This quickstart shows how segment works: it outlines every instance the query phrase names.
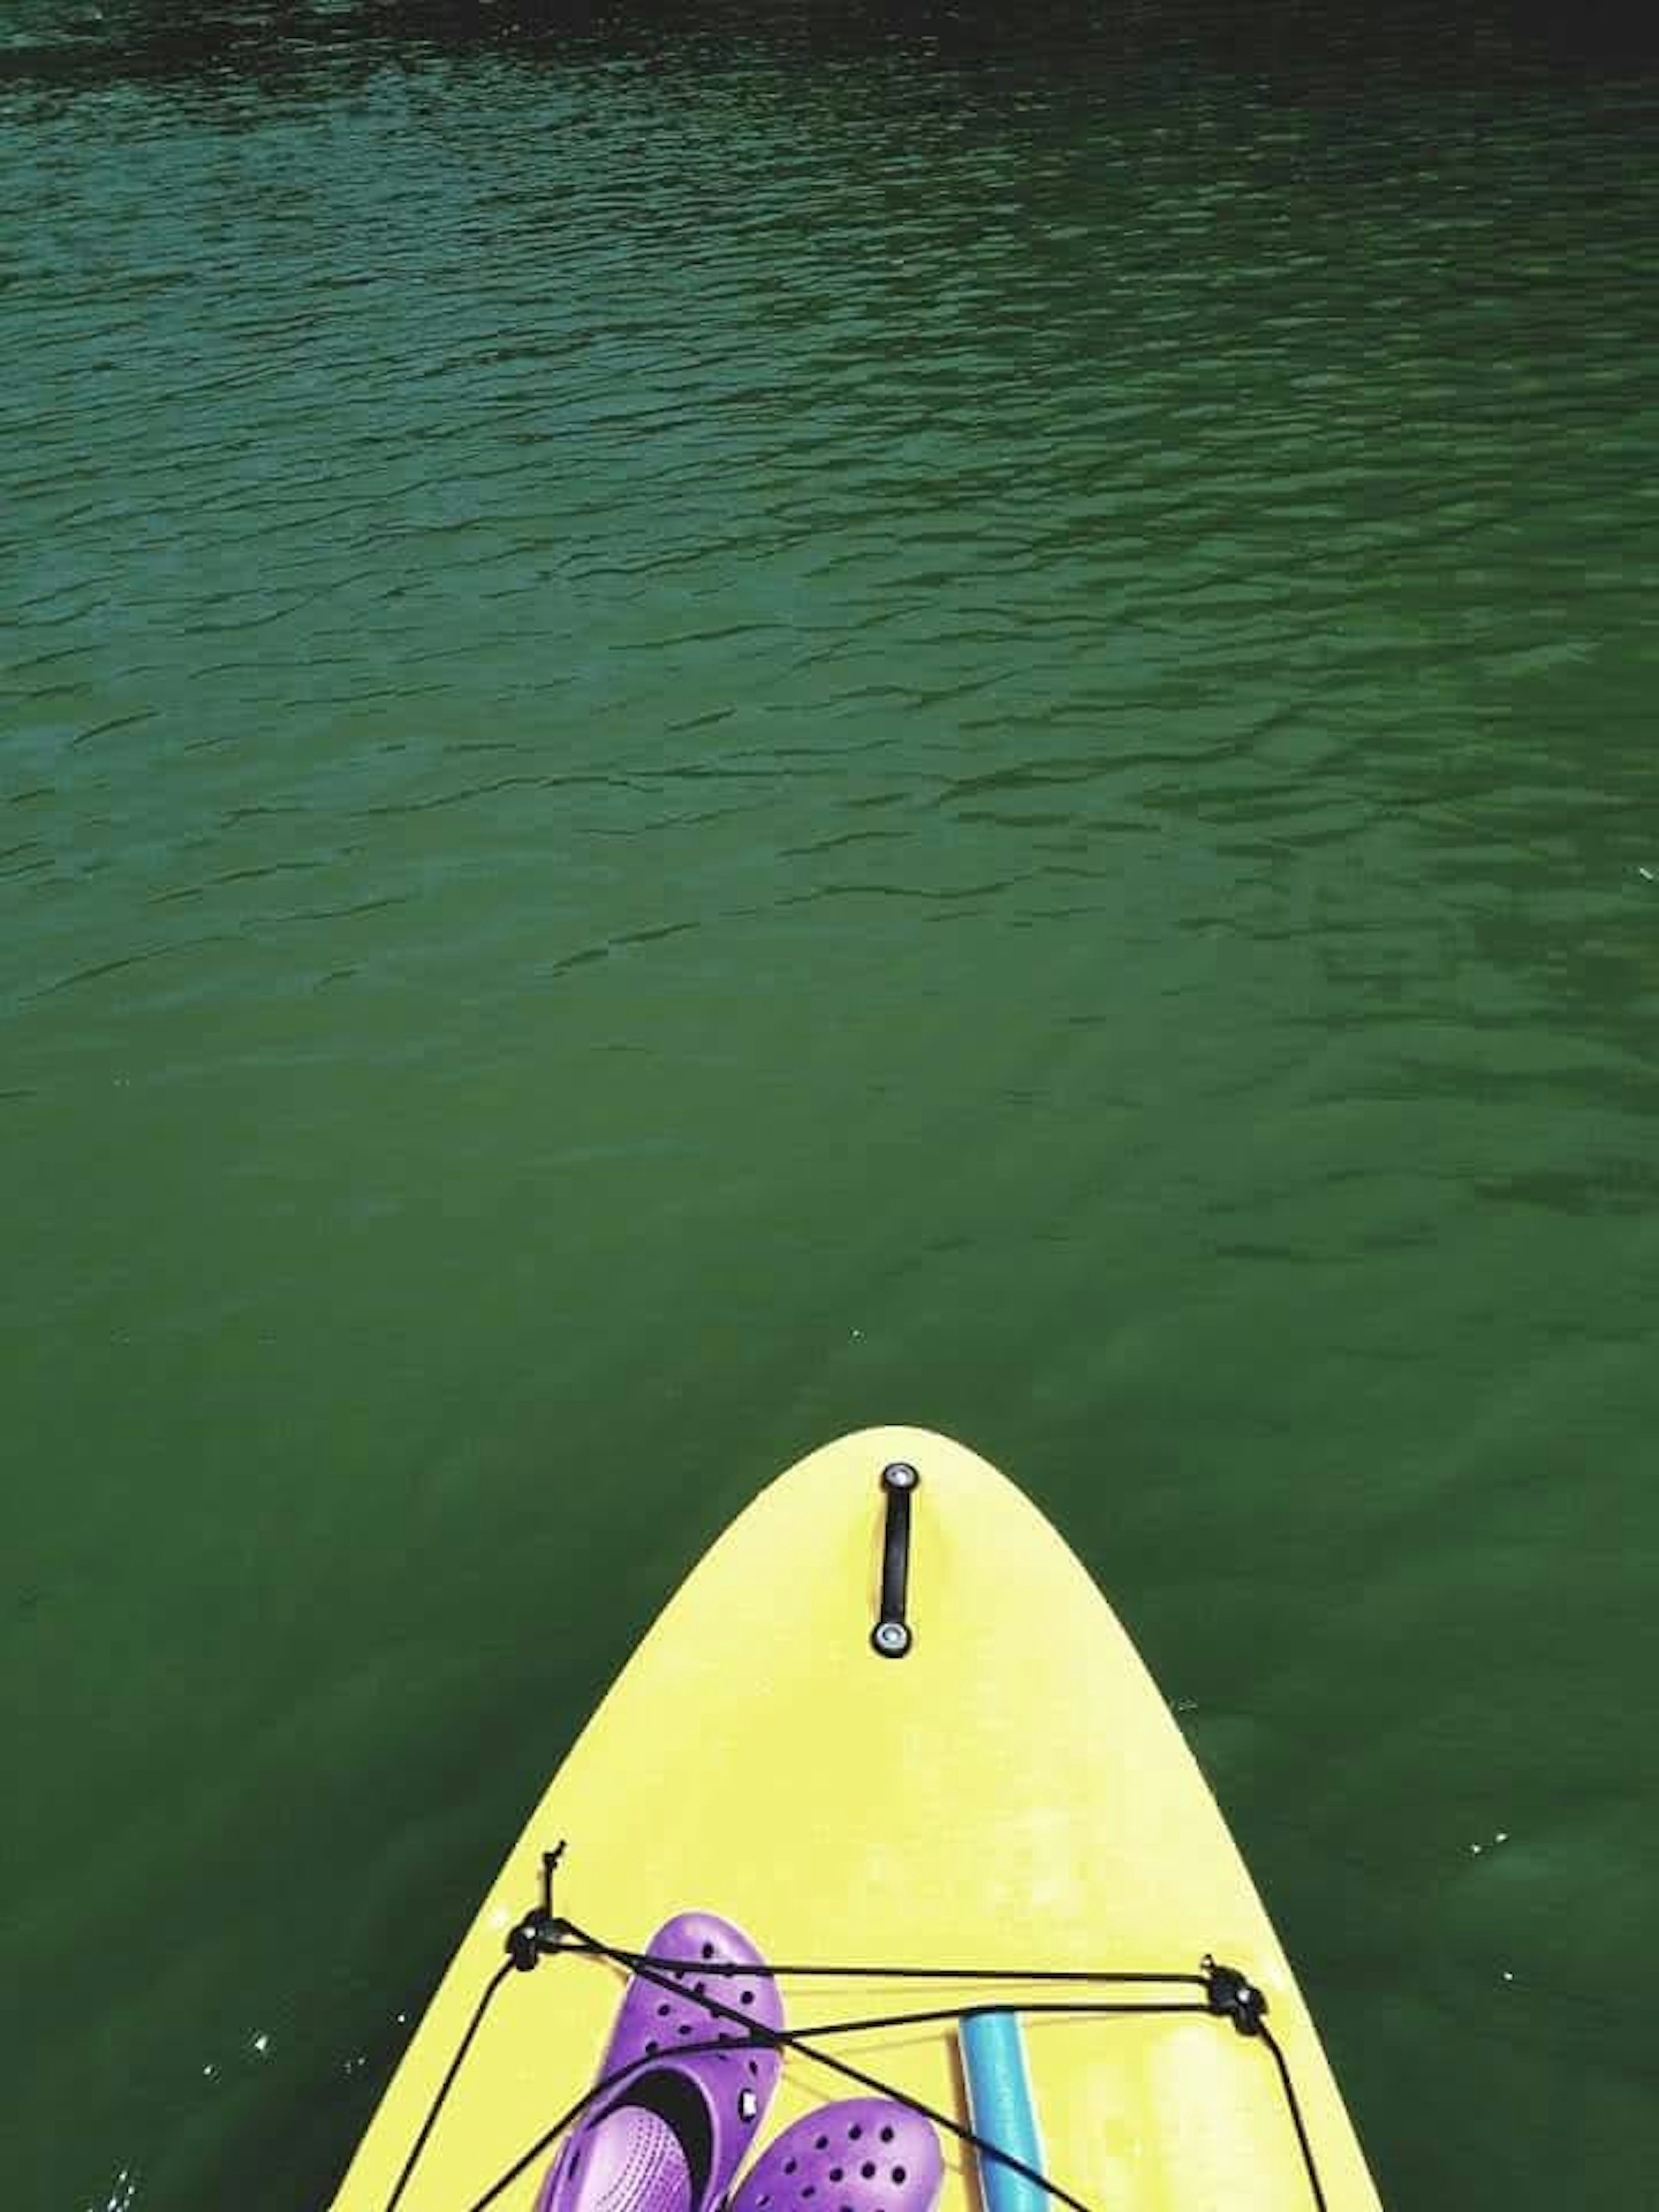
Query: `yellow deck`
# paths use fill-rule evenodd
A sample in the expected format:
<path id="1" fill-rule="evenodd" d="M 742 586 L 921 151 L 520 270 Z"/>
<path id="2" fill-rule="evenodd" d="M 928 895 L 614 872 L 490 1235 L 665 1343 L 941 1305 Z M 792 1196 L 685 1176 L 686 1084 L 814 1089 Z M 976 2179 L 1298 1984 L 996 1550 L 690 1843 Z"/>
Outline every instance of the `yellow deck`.
<path id="1" fill-rule="evenodd" d="M 740 1923 L 771 1960 L 1194 1972 L 1206 1952 L 1255 1978 L 1296 2084 L 1330 2212 L 1375 2212 L 1378 2201 L 1310 2017 L 1239 1855 L 1166 1706 L 1106 1602 L 1056 1533 L 1009 1481 L 963 1447 L 916 1429 L 879 1429 L 840 1440 L 792 1468 L 738 1516 L 672 1598 L 571 1751 L 489 1891 L 386 2092 L 335 2202 L 335 2212 L 381 2212 L 513 1923 L 537 1900 L 542 1849 L 568 1838 L 554 1905 L 610 1945 L 639 1947 L 676 1910 L 702 1905 Z M 1223 2021 L 1205 2017 L 1028 2020 L 1024 2039 L 1048 2174 L 1102 2212 L 1311 2212 L 1315 2202 L 1269 2053 Z M 607 1961 L 559 1956 L 501 1988 L 400 2201 L 399 2212 L 465 2212 L 591 2081 L 623 1984 Z M 908 1657 L 886 1661 L 872 1651 L 884 1512 L 879 1470 L 891 1459 L 915 1463 Z M 951 2031 L 880 2031 L 827 2046 L 914 2095 L 967 2118 Z M 986 1986 L 784 1982 L 787 2026 L 1009 1995 Z M 855 2092 L 804 2056 L 789 2055 L 765 2134 L 823 2100 Z M 943 2212 L 980 2212 L 969 2154 L 948 2140 Z M 546 2158 L 495 2202 L 528 2212 Z"/>

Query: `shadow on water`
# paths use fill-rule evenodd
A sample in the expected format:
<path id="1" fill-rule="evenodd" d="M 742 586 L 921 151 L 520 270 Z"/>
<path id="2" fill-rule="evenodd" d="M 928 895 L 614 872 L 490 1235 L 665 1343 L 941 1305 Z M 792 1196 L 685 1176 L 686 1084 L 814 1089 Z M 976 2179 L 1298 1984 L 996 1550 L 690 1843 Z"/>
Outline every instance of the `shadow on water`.
<path id="1" fill-rule="evenodd" d="M 372 70 L 403 58 L 504 56 L 544 60 L 602 56 L 643 63 L 758 50 L 825 60 L 908 52 L 948 64 L 1037 72 L 1127 72 L 1142 78 L 1171 66 L 1245 78 L 1270 97 L 1352 95 L 1410 86 L 1627 73 L 1659 61 L 1659 18 L 1613 0 L 1590 0 L 1570 11 L 1540 0 L 1492 0 L 1452 10 L 1426 0 L 1395 0 L 1379 8 L 1275 0 L 1245 8 L 1231 0 L 1029 0 L 1016 9 L 999 0 L 845 0 L 822 7 L 795 0 L 23 0 L 0 42 L 0 84 L 67 92 L 125 82 L 291 86 L 317 76 Z"/>

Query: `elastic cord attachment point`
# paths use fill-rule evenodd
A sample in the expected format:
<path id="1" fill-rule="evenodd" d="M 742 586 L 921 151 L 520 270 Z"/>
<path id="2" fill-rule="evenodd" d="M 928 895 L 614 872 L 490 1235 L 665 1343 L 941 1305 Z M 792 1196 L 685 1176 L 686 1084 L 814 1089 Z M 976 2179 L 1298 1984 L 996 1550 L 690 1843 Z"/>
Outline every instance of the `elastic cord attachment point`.
<path id="1" fill-rule="evenodd" d="M 1201 1963 L 1206 1979 L 1206 2003 L 1211 2014 L 1230 2018 L 1237 2033 L 1249 2037 L 1260 2034 L 1269 2007 L 1265 1994 L 1238 1970 L 1219 1963 L 1206 1954 Z"/>
<path id="2" fill-rule="evenodd" d="M 542 1894 L 540 1903 L 523 1917 L 508 1933 L 505 1948 L 514 1968 L 522 1973 L 533 1970 L 542 1956 L 558 1950 L 569 1924 L 552 1911 L 553 1878 L 566 1848 L 563 1839 L 551 1850 L 542 1853 Z"/>
<path id="3" fill-rule="evenodd" d="M 559 1951 L 569 1924 L 561 1917 L 547 1915 L 538 1906 L 527 1913 L 508 1931 L 505 1948 L 514 1967 L 522 1973 L 533 1970 L 542 1957 Z"/>
<path id="4" fill-rule="evenodd" d="M 541 1936 L 544 1923 L 538 1908 L 528 1913 L 508 1931 L 506 1949 L 514 1968 L 520 1972 L 531 1972 L 538 1963 L 542 1954 Z"/>

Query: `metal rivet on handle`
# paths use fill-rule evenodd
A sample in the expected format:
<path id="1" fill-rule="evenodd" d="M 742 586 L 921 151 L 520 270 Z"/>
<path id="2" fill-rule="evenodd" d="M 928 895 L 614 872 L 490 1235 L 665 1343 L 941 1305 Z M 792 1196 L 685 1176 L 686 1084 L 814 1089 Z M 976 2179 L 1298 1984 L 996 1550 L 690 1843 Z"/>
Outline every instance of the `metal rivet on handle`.
<path id="1" fill-rule="evenodd" d="M 905 1656 L 909 1650 L 913 1640 L 911 1632 L 903 1621 L 894 1620 L 885 1620 L 878 1623 L 872 1633 L 872 1642 L 876 1650 L 884 1656 L 898 1657 Z"/>

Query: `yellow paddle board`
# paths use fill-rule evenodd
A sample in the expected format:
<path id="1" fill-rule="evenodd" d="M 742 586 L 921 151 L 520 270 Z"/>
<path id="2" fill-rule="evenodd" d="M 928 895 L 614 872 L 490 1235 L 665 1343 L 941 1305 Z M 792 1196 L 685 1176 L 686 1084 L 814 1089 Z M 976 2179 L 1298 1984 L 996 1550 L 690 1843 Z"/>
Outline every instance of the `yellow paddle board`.
<path id="1" fill-rule="evenodd" d="M 893 1428 L 854 1434 L 812 1454 L 766 1488 L 708 1551 L 644 1638 L 556 1775 L 487 1896 L 389 2086 L 335 2200 L 335 2212 L 530 2212 L 556 2147 L 549 2130 L 590 2088 L 628 1974 L 612 1952 L 639 1951 L 674 1913 L 702 1907 L 738 1923 L 777 1971 L 789 2042 L 764 2138 L 818 2104 L 880 2084 L 944 2121 L 944 2212 L 981 2212 L 987 2200 L 982 2158 L 947 2124 L 972 2124 L 957 2010 L 1016 2017 L 1045 2179 L 1095 2212 L 1376 2212 L 1377 2197 L 1308 2010 L 1237 1849 L 1176 1724 L 1110 1608 L 1059 1535 L 1013 1485 L 969 1449 L 924 1431 Z M 549 1922 L 537 1921 L 546 1855 L 562 1844 Z"/>

